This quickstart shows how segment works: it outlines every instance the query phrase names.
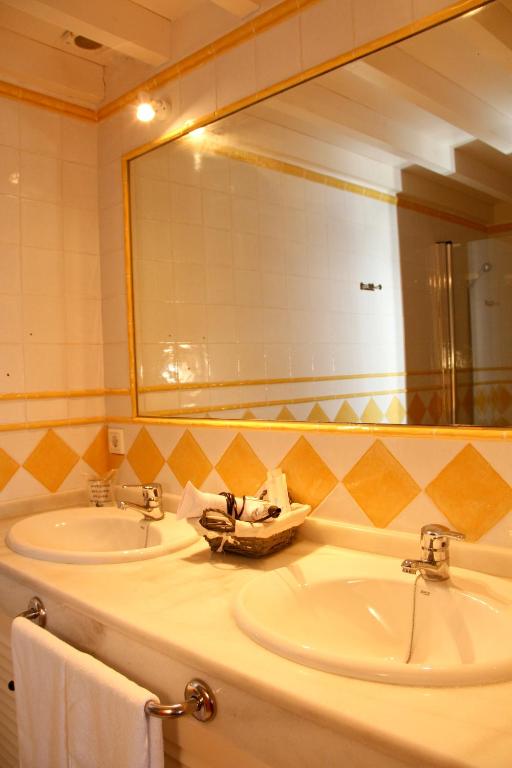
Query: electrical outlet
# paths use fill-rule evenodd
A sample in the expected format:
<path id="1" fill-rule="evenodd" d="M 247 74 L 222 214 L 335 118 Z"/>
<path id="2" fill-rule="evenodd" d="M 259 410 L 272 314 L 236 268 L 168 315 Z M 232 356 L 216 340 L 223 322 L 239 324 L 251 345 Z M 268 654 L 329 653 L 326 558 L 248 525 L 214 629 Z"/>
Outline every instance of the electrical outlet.
<path id="1" fill-rule="evenodd" d="M 113 454 L 125 455 L 124 438 L 124 430 L 120 428 L 108 428 L 108 444 L 109 452 Z"/>

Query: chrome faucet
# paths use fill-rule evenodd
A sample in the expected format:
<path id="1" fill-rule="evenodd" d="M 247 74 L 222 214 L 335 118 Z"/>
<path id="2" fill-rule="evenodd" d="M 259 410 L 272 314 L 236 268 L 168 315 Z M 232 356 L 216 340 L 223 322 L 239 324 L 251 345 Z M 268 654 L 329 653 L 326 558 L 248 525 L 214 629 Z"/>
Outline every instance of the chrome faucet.
<path id="1" fill-rule="evenodd" d="M 142 513 L 145 520 L 154 521 L 158 521 L 163 519 L 165 514 L 161 506 L 162 490 L 161 484 L 157 483 L 150 483 L 146 484 L 136 485 L 125 484 L 121 487 L 125 489 L 137 489 L 141 491 L 144 504 L 142 505 L 130 502 L 118 501 L 117 506 L 121 509 L 132 509 Z"/>
<path id="2" fill-rule="evenodd" d="M 425 580 L 441 581 L 449 579 L 449 539 L 464 540 L 465 536 L 463 533 L 452 531 L 443 525 L 435 524 L 427 524 L 421 528 L 421 560 L 404 560 L 401 565 L 403 572 L 415 574 L 419 572 Z"/>

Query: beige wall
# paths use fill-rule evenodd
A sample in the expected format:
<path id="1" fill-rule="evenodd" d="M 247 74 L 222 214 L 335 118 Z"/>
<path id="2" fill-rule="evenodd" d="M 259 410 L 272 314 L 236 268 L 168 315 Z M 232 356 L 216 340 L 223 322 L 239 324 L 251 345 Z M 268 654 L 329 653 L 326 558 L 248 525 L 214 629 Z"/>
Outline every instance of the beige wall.
<path id="1" fill-rule="evenodd" d="M 120 470 L 120 479 L 160 479 L 168 490 L 179 491 L 189 475 L 204 487 L 219 489 L 227 484 L 238 490 L 243 479 L 249 491 L 258 485 L 265 468 L 284 462 L 298 497 L 312 501 L 321 517 L 416 531 L 422 522 L 436 519 L 467 530 L 468 535 L 502 545 L 507 545 L 512 474 L 512 442 L 497 439 L 473 441 L 472 447 L 464 436 L 445 439 L 428 436 L 387 437 L 377 444 L 371 431 L 359 435 L 350 431 L 336 433 L 247 430 L 196 428 L 191 435 L 179 426 L 150 427 L 148 432 L 135 425 L 126 425 L 128 447 L 132 449 Z M 342 52 L 450 4 L 437 0 L 395 0 L 385 3 L 368 0 L 324 0 L 168 84 L 160 93 L 173 103 L 171 125 L 136 126 L 132 109 L 124 108 L 98 125 L 99 217 L 106 388 L 128 387 L 128 367 L 123 260 L 123 226 L 120 157 L 124 153 L 191 119 L 196 119 Z M 60 426 L 48 437 L 48 422 L 38 430 L 19 430 L 1 433 L 0 473 L 2 500 L 84 485 L 78 474 L 84 455 L 99 470 L 105 462 L 104 444 L 88 451 L 99 425 Z M 106 400 L 108 416 L 130 416 L 130 403 L 128 395 L 107 395 Z M 252 473 L 229 478 L 223 457 L 233 452 Z M 12 226 L 13 195 L 9 191 L 0 215 L 7 229 Z M 21 468 L 42 439 L 47 450 Z M 59 337 L 55 344 L 96 344 L 88 338 L 77 341 Z M 72 371 L 83 365 L 85 374 L 89 372 L 84 349 Z M 78 220 L 81 228 L 92 214 L 85 212 Z M 15 345 L 22 342 L 6 338 L 5 343 Z M 90 318 L 82 301 L 84 313 L 76 317 Z M 51 219 L 42 218 L 42 231 Z M 475 477 L 486 479 L 475 485 Z M 366 492 L 358 495 L 357 485 Z"/>

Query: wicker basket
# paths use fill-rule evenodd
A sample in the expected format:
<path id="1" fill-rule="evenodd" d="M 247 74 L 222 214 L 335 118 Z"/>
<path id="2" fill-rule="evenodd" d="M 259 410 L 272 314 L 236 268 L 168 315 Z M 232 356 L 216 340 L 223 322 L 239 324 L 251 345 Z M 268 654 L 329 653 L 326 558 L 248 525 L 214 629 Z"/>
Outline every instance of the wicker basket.
<path id="1" fill-rule="evenodd" d="M 226 531 L 210 530 L 208 526 L 207 509 L 197 523 L 196 528 L 206 539 L 212 551 L 220 553 L 225 552 L 256 558 L 266 556 L 278 551 L 291 544 L 296 535 L 298 529 L 311 509 L 308 505 L 293 504 L 290 511 L 284 513 L 275 520 L 264 523 L 252 523 L 233 519 L 226 515 Z"/>

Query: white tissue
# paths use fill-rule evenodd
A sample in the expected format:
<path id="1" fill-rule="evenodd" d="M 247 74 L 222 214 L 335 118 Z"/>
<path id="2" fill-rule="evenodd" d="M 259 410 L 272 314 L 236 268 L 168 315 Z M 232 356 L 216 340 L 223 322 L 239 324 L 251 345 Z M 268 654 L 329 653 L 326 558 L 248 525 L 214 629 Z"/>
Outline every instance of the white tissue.
<path id="1" fill-rule="evenodd" d="M 188 481 L 185 488 L 177 510 L 177 519 L 193 518 L 197 518 L 201 517 L 203 511 L 208 508 L 219 509 L 227 513 L 227 500 L 225 496 L 217 494 L 202 492 L 195 488 L 192 483 Z M 244 521 L 255 522 L 268 514 L 269 503 L 254 498 L 246 497 L 243 513 L 240 519 Z M 241 510 L 243 505 L 243 498 L 236 497 L 237 510 Z"/>

